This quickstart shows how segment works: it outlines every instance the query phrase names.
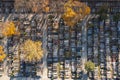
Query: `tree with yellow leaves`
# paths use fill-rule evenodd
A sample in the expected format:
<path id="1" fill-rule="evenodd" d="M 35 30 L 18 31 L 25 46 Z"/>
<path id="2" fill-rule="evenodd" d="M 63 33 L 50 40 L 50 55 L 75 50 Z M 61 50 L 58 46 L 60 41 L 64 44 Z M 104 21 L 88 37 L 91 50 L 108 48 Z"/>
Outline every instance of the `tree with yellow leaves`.
<path id="1" fill-rule="evenodd" d="M 0 46 L 0 62 L 4 61 L 4 60 L 6 56 L 6 55 L 3 50 L 3 48 L 4 47 Z"/>
<path id="2" fill-rule="evenodd" d="M 88 15 L 89 14 L 91 10 L 90 7 L 87 6 L 85 9 L 85 15 Z"/>
<path id="3" fill-rule="evenodd" d="M 19 30 L 18 32 L 17 30 L 14 23 L 12 22 L 8 22 L 4 24 L 4 28 L 2 32 L 3 35 L 7 37 L 9 37 L 13 35 L 18 35 L 19 34 Z"/>
<path id="4" fill-rule="evenodd" d="M 67 9 L 66 7 L 66 11 L 63 15 L 64 21 L 65 21 L 67 25 L 72 26 L 75 24 L 75 21 L 71 20 L 76 16 L 77 16 L 77 13 L 72 10 L 72 9 L 68 7 Z"/>
<path id="5" fill-rule="evenodd" d="M 30 62 L 35 62 L 40 60 L 43 56 L 43 49 L 41 47 L 42 43 L 40 42 L 35 42 L 31 40 L 26 40 L 21 46 L 21 51 L 23 54 L 23 60 Z"/>
<path id="6" fill-rule="evenodd" d="M 74 26 L 78 21 L 82 19 L 87 15 L 90 13 L 90 9 L 87 5 L 76 0 L 70 0 L 64 4 L 64 11 L 65 11 L 62 17 L 67 25 L 70 26 Z"/>
<path id="7" fill-rule="evenodd" d="M 45 7 L 44 6 L 43 11 L 48 12 L 50 11 L 50 8 L 49 7 Z"/>

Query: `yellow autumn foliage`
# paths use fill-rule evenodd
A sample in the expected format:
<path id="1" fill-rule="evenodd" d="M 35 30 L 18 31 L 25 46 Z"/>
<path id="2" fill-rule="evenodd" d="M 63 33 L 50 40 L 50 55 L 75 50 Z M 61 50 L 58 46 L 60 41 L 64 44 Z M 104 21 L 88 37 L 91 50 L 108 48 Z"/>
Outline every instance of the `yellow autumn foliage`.
<path id="1" fill-rule="evenodd" d="M 88 15 L 89 14 L 91 10 L 90 11 L 90 7 L 87 6 L 85 9 L 85 15 Z"/>
<path id="2" fill-rule="evenodd" d="M 40 60 L 43 56 L 43 49 L 41 48 L 42 44 L 41 42 L 35 42 L 31 40 L 26 40 L 23 44 L 21 48 L 21 52 L 22 52 L 24 56 L 23 59 L 26 61 L 31 62 L 35 62 Z"/>
<path id="3" fill-rule="evenodd" d="M 20 34 L 19 31 L 17 31 L 14 23 L 12 22 L 7 22 L 9 23 L 5 23 L 4 28 L 2 32 L 3 35 L 7 37 L 9 37 L 13 35 L 17 35 Z"/>
<path id="4" fill-rule="evenodd" d="M 80 20 L 84 18 L 84 17 L 90 13 L 90 9 L 87 5 L 76 0 L 68 0 L 68 2 L 64 4 L 64 15 L 63 13 L 62 17 L 64 20 L 66 24 L 67 25 L 72 27 L 73 26 Z"/>
<path id="5" fill-rule="evenodd" d="M 76 14 L 72 9 L 68 7 L 67 9 L 66 7 L 66 14 L 65 12 L 66 17 L 72 17 L 76 16 Z"/>
<path id="6" fill-rule="evenodd" d="M 73 0 L 68 0 L 68 2 L 64 4 L 64 8 L 71 7 L 73 6 L 73 2 L 72 4 Z"/>
<path id="7" fill-rule="evenodd" d="M 49 7 L 45 7 L 43 10 L 43 11 L 48 12 L 50 11 L 50 8 Z"/>
<path id="8" fill-rule="evenodd" d="M 32 11 L 34 12 L 37 12 L 38 10 L 38 8 L 36 7 L 32 7 Z"/>
<path id="9" fill-rule="evenodd" d="M 5 59 L 6 55 L 3 50 L 3 48 L 4 47 L 0 46 L 0 62 L 1 62 Z"/>
<path id="10" fill-rule="evenodd" d="M 68 8 L 67 6 L 66 11 L 63 15 L 63 17 L 67 25 L 72 26 L 75 24 L 75 21 L 71 20 L 76 16 L 77 16 L 77 13 L 73 11 L 69 6 Z"/>

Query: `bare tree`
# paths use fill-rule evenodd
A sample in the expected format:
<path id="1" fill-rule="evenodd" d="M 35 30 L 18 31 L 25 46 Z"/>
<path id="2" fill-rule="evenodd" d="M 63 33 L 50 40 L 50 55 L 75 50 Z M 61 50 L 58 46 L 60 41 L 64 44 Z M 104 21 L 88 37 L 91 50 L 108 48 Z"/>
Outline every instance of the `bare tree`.
<path id="1" fill-rule="evenodd" d="M 18 12 L 22 10 L 23 11 L 29 11 L 31 6 L 30 7 L 30 2 L 29 1 L 31 0 L 15 0 L 14 6 L 17 11 Z"/>
<path id="2" fill-rule="evenodd" d="M 67 1 L 63 0 L 15 0 L 15 5 L 14 5 L 16 10 L 18 11 L 22 10 L 36 12 L 57 12 L 58 13 L 63 12 L 64 8 L 63 10 L 64 6 L 64 3 Z"/>

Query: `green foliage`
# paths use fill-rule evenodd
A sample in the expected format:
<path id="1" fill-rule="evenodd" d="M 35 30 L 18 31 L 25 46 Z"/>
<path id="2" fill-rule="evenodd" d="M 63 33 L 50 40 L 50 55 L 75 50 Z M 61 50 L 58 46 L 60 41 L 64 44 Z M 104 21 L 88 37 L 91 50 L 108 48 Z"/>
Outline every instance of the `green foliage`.
<path id="1" fill-rule="evenodd" d="M 89 72 L 93 71 L 95 67 L 95 64 L 93 62 L 89 61 L 85 63 L 85 69 Z"/>
<path id="2" fill-rule="evenodd" d="M 66 58 L 70 58 L 71 57 L 71 53 L 70 52 L 66 52 L 65 55 Z"/>
<path id="3" fill-rule="evenodd" d="M 113 20 L 115 21 L 119 21 L 120 19 L 120 14 L 118 13 L 113 15 Z"/>
<path id="4" fill-rule="evenodd" d="M 90 23 L 89 22 L 88 27 L 94 27 L 94 24 Z"/>
<path id="5" fill-rule="evenodd" d="M 98 14 L 107 13 L 108 11 L 108 6 L 106 4 L 102 4 L 104 5 L 100 7 L 98 11 Z"/>
<path id="6" fill-rule="evenodd" d="M 48 18 L 49 19 L 55 18 L 54 17 L 53 15 L 49 15 Z"/>
<path id="7" fill-rule="evenodd" d="M 107 14 L 106 13 L 102 13 L 100 16 L 100 19 L 101 21 L 107 19 Z"/>
<path id="8" fill-rule="evenodd" d="M 101 21 L 106 19 L 107 18 L 108 6 L 106 4 L 102 4 L 104 5 L 100 7 L 97 13 L 100 15 L 99 20 L 101 20 Z"/>

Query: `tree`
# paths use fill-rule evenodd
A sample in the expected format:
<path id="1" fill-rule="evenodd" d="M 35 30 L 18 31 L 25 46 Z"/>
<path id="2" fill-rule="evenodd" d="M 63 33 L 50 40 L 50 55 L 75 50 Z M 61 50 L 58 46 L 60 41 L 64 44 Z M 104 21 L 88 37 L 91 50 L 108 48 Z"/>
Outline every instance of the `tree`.
<path id="1" fill-rule="evenodd" d="M 89 14 L 91 10 L 90 7 L 87 6 L 85 9 L 85 15 L 88 15 Z"/>
<path id="2" fill-rule="evenodd" d="M 0 46 L 0 62 L 1 62 L 5 59 L 6 55 L 3 50 L 3 48 L 4 47 Z"/>
<path id="3" fill-rule="evenodd" d="M 24 10 L 25 11 L 30 9 L 29 1 L 27 0 L 15 0 L 14 6 L 17 11 L 17 12 L 22 10 L 23 11 Z"/>
<path id="4" fill-rule="evenodd" d="M 48 8 L 49 0 L 15 0 L 15 4 L 14 5 L 16 10 L 19 11 L 22 9 L 22 10 L 26 10 L 23 12 L 28 12 L 29 11 L 37 13 L 40 12 L 49 12 L 49 6 Z"/>
<path id="5" fill-rule="evenodd" d="M 120 20 L 120 14 L 118 13 L 113 15 L 113 20 L 116 22 Z"/>
<path id="6" fill-rule="evenodd" d="M 31 11 L 34 12 L 38 12 L 36 11 L 40 10 L 41 6 L 40 8 L 41 4 L 41 0 L 15 0 L 14 6 L 17 11 L 25 10 L 23 11 L 26 12 Z"/>
<path id="7" fill-rule="evenodd" d="M 89 72 L 93 71 L 95 67 L 95 64 L 93 62 L 89 61 L 85 63 L 85 69 Z"/>
<path id="8" fill-rule="evenodd" d="M 108 5 L 107 4 L 103 4 L 98 10 L 98 14 L 107 13 L 108 11 Z"/>
<path id="9" fill-rule="evenodd" d="M 72 26 L 75 24 L 75 23 L 76 22 L 71 20 L 76 16 L 77 16 L 76 12 L 74 12 L 71 8 L 67 7 L 69 8 L 66 8 L 66 13 L 64 13 L 63 18 L 67 25 Z"/>
<path id="10" fill-rule="evenodd" d="M 94 24 L 90 22 L 88 23 L 88 27 L 94 27 Z"/>
<path id="11" fill-rule="evenodd" d="M 0 23 L 0 39 L 4 37 L 2 33 L 4 26 L 3 27 L 4 23 L 2 23 L 4 22 Z"/>
<path id="12" fill-rule="evenodd" d="M 107 17 L 108 8 L 107 4 L 102 4 L 104 5 L 99 8 L 97 13 L 100 15 L 99 17 L 99 21 L 100 19 L 101 21 L 106 19 Z"/>
<path id="13" fill-rule="evenodd" d="M 70 53 L 72 52 L 66 52 L 65 55 L 66 58 L 70 58 L 72 54 Z"/>
<path id="14" fill-rule="evenodd" d="M 63 0 L 15 0 L 15 4 L 14 5 L 16 10 L 19 11 L 22 9 L 25 10 L 31 11 L 36 13 L 41 12 L 51 12 L 49 11 L 57 13 L 63 12 L 64 8 L 63 10 L 64 3 L 67 1 Z"/>
<path id="15" fill-rule="evenodd" d="M 4 24 L 4 28 L 2 32 L 3 35 L 7 37 L 9 37 L 13 35 L 18 35 L 19 34 L 19 30 L 18 32 L 17 30 L 14 23 L 12 22 L 8 22 Z"/>
<path id="16" fill-rule="evenodd" d="M 79 21 L 84 18 L 84 17 L 90 13 L 90 9 L 87 5 L 76 0 L 70 0 L 64 4 L 64 15 L 63 13 L 62 17 L 67 25 L 69 26 L 73 26 Z"/>
<path id="17" fill-rule="evenodd" d="M 40 60 L 43 56 L 43 49 L 41 47 L 42 43 L 40 42 L 35 42 L 31 40 L 26 40 L 21 46 L 21 51 L 23 54 L 23 60 L 30 62 L 35 62 Z"/>
<path id="18" fill-rule="evenodd" d="M 67 0 L 49 0 L 49 5 L 51 13 L 52 12 L 56 12 L 54 13 L 60 14 L 64 12 L 64 4 L 65 4 Z"/>

